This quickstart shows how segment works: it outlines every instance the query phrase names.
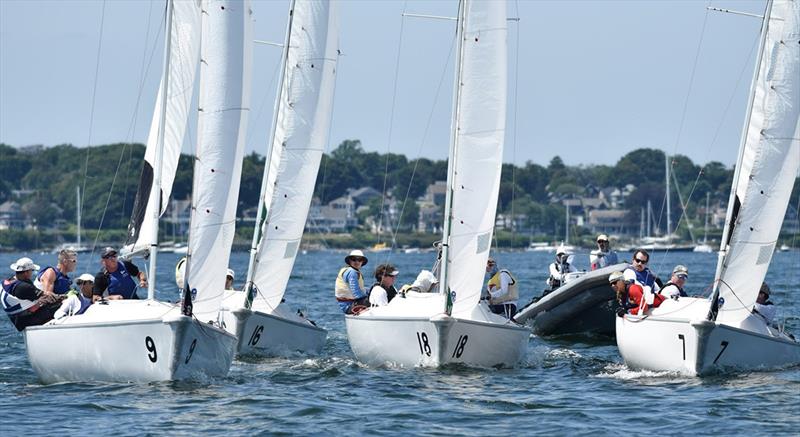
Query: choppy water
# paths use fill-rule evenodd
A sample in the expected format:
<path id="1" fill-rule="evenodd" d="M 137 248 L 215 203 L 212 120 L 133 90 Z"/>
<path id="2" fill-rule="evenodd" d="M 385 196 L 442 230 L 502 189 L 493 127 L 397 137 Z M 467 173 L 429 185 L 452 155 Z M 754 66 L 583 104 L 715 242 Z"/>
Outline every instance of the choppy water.
<path id="1" fill-rule="evenodd" d="M 287 303 L 304 310 L 330 333 L 321 357 L 235 361 L 228 377 L 189 382 L 138 384 L 70 384 L 40 385 L 28 363 L 21 335 L 6 321 L 0 321 L 0 407 L 5 414 L 0 424 L 0 435 L 40 434 L 129 435 L 172 433 L 252 434 L 257 433 L 304 434 L 399 434 L 466 435 L 554 433 L 560 435 L 638 433 L 722 435 L 749 434 L 797 435 L 800 430 L 800 369 L 695 378 L 627 370 L 613 342 L 605 339 L 531 337 L 524 362 L 514 369 L 479 369 L 456 367 L 434 370 L 366 367 L 355 361 L 347 342 L 343 319 L 332 298 L 332 283 L 345 252 L 312 252 L 300 255 L 287 292 Z M 774 291 L 772 300 L 780 305 L 791 331 L 800 335 L 800 304 L 793 296 L 800 291 L 800 251 L 776 253 L 767 279 Z M 542 290 L 551 253 L 502 253 L 496 258 L 517 275 L 523 290 L 522 304 Z M 651 267 L 664 278 L 677 262 L 690 267 L 689 292 L 699 294 L 712 282 L 716 259 L 714 254 L 653 254 Z M 390 256 L 401 272 L 399 283 L 411 282 L 419 268 L 430 268 L 434 255 L 424 254 L 371 254 L 367 272 Z M 158 296 L 175 300 L 173 271 L 177 255 L 161 254 L 158 283 L 165 291 Z M 236 252 L 231 262 L 241 284 L 248 255 Z M 97 270 L 96 257 L 80 256 L 78 273 Z M 2 270 L 22 254 L 0 254 Z M 39 265 L 55 261 L 54 255 L 32 256 Z M 587 254 L 576 256 L 576 265 L 587 268 Z"/>

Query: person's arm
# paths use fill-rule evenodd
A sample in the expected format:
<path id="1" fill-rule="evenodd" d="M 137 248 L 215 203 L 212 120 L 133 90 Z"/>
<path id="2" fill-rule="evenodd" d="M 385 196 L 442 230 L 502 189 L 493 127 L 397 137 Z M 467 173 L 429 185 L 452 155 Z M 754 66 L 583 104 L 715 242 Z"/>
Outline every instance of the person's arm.
<path id="1" fill-rule="evenodd" d="M 101 273 L 96 274 L 93 286 L 93 292 L 92 301 L 95 302 L 102 300 L 104 292 L 105 292 L 108 286 L 108 279 L 104 272 L 99 272 Z"/>
<path id="2" fill-rule="evenodd" d="M 350 288 L 353 292 L 354 298 L 359 299 L 366 296 L 365 290 L 361 289 L 359 282 L 358 283 L 359 274 L 356 270 L 351 268 L 346 271 L 344 275 L 347 282 Z"/>
<path id="3" fill-rule="evenodd" d="M 508 293 L 508 287 L 511 282 L 511 278 L 509 274 L 505 272 L 500 272 L 500 288 L 489 292 L 493 299 L 497 299 L 506 296 Z"/>
<path id="4" fill-rule="evenodd" d="M 66 299 L 55 313 L 54 315 L 54 319 L 59 319 L 67 315 L 72 315 L 78 307 L 80 309 L 80 299 L 75 295 L 71 295 Z"/>
<path id="5" fill-rule="evenodd" d="M 38 281 L 41 283 L 42 290 L 46 294 L 53 294 L 54 287 L 54 283 L 56 278 L 55 270 L 52 268 L 47 268 L 42 274 Z"/>
<path id="6" fill-rule="evenodd" d="M 139 280 L 139 287 L 144 288 L 148 287 L 146 275 L 144 271 L 140 271 L 136 265 L 128 261 L 123 261 L 126 269 L 130 273 L 132 277 L 137 277 Z"/>

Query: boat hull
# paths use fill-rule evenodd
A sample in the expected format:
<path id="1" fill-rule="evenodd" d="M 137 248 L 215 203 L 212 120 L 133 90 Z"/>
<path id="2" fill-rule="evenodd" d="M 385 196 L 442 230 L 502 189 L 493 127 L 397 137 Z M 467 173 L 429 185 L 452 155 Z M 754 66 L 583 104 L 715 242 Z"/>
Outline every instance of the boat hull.
<path id="1" fill-rule="evenodd" d="M 785 335 L 769 328 L 763 334 L 702 319 L 679 318 L 627 315 L 616 319 L 617 343 L 625 364 L 634 369 L 675 372 L 692 376 L 704 375 L 725 370 L 757 370 L 784 367 L 800 363 L 800 344 Z"/>
<path id="2" fill-rule="evenodd" d="M 30 364 L 43 383 L 75 381 L 144 382 L 188 379 L 206 376 L 215 377 L 224 376 L 228 373 L 232 360 L 236 337 L 220 329 L 180 314 L 178 309 L 165 304 L 152 301 L 120 301 L 104 305 L 93 305 L 86 314 L 25 329 L 24 337 Z M 122 312 L 127 313 L 127 318 L 114 320 Z"/>
<path id="3" fill-rule="evenodd" d="M 288 356 L 296 354 L 317 355 L 321 352 L 325 344 L 327 336 L 326 330 L 316 326 L 306 319 L 295 315 L 291 317 L 277 313 L 269 314 L 264 312 L 238 308 L 240 309 L 222 311 L 222 315 L 225 329 L 237 336 L 236 354 L 263 357 Z"/>
<path id="4" fill-rule="evenodd" d="M 608 283 L 608 275 L 615 271 L 619 271 L 625 268 L 626 264 L 622 263 L 593 271 L 573 280 L 568 283 L 518 311 L 514 318 L 517 322 L 529 324 L 536 335 L 585 334 L 597 334 L 611 336 L 615 336 L 615 316 L 618 305 L 615 299 L 615 293 Z"/>
<path id="5" fill-rule="evenodd" d="M 440 315 L 432 317 L 380 317 L 346 316 L 345 322 L 351 349 L 359 361 L 371 365 L 381 365 L 388 364 L 403 367 L 435 367 L 456 363 L 481 367 L 512 367 L 520 361 L 525 352 L 530 333 L 528 329 L 509 323 L 503 325 Z"/>

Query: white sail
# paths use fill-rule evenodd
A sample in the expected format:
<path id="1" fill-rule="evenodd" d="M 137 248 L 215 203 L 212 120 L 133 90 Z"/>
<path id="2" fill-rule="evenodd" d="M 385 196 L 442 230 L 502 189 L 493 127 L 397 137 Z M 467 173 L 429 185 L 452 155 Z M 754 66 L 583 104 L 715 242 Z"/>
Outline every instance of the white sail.
<path id="1" fill-rule="evenodd" d="M 225 279 L 235 228 L 235 217 L 239 190 L 244 143 L 249 106 L 252 37 L 251 32 L 251 13 L 249 1 L 213 1 L 207 2 L 203 17 L 202 32 L 202 54 L 197 153 L 194 170 L 193 207 L 188 255 L 186 283 L 193 297 L 193 312 L 201 322 L 216 321 L 223 293 Z"/>
<path id="2" fill-rule="evenodd" d="M 507 74 L 507 30 L 505 2 L 487 1 L 466 2 L 464 29 L 462 36 L 463 53 L 461 68 L 458 104 L 455 117 L 455 155 L 450 157 L 455 167 L 453 179 L 449 188 L 452 192 L 451 230 L 449 238 L 448 271 L 447 278 L 449 289 L 454 295 L 452 314 L 470 312 L 479 302 L 486 264 L 492 239 L 501 173 L 506 114 Z"/>
<path id="3" fill-rule="evenodd" d="M 283 80 L 279 95 L 278 109 L 265 182 L 265 216 L 262 223 L 256 226 L 261 236 L 252 270 L 252 282 L 258 291 L 253 302 L 253 309 L 272 309 L 281 302 L 299 247 L 323 151 L 327 143 L 332 109 L 338 45 L 336 19 L 336 2 L 297 0 L 294 8 Z"/>
<path id="4" fill-rule="evenodd" d="M 164 121 L 164 145 L 161 163 L 161 198 L 159 216 L 165 211 L 172 188 L 184 139 L 194 87 L 198 61 L 200 53 L 201 7 L 199 0 L 183 0 L 173 2 L 173 11 L 170 38 L 171 47 L 167 79 L 168 87 L 166 108 L 162 107 L 164 80 L 163 76 L 159 89 L 147 142 L 144 166 L 129 227 L 125 253 L 138 252 L 149 248 L 152 243 L 154 222 L 145 218 L 153 217 L 153 209 L 158 206 L 149 204 L 150 194 L 152 187 L 161 122 Z"/>
<path id="5" fill-rule="evenodd" d="M 719 296 L 724 300 L 717 317 L 719 322 L 735 323 L 744 319 L 750 314 L 769 266 L 800 162 L 800 1 L 774 1 L 770 18 L 766 23 L 767 33 L 755 87 L 750 120 L 746 130 L 746 141 L 738 166 L 739 178 L 734 182 L 733 211 L 734 218 L 728 246 L 719 275 Z"/>

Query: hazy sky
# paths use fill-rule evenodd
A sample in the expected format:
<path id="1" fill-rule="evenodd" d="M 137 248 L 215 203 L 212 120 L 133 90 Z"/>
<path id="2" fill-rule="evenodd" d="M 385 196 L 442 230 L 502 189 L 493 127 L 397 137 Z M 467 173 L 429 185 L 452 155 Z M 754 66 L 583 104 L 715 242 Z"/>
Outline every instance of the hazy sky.
<path id="1" fill-rule="evenodd" d="M 508 13 L 521 21 L 509 23 L 509 101 L 505 161 L 546 163 L 557 154 L 568 164 L 613 164 L 622 155 L 638 147 L 652 147 L 686 155 L 699 164 L 718 159 L 730 166 L 735 160 L 752 72 L 760 22 L 758 18 L 706 11 L 707 1 L 509 1 Z M 77 145 L 146 140 L 161 68 L 163 1 L 134 0 L 70 1 L 0 0 L 0 141 L 16 146 L 71 143 Z M 455 16 L 457 1 L 346 1 L 340 2 L 340 60 L 330 143 L 332 148 L 345 139 L 361 139 L 364 149 L 440 159 L 446 157 L 450 123 L 452 80 L 453 21 L 401 17 L 402 10 L 412 13 Z M 279 48 L 263 45 L 254 46 L 254 81 L 247 150 L 264 154 L 271 119 Z M 284 38 L 288 1 L 257 1 L 253 1 L 256 39 L 280 42 Z M 762 14 L 765 1 L 710 1 L 712 6 Z M 391 119 L 393 95 L 395 102 L 393 123 Z"/>

